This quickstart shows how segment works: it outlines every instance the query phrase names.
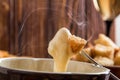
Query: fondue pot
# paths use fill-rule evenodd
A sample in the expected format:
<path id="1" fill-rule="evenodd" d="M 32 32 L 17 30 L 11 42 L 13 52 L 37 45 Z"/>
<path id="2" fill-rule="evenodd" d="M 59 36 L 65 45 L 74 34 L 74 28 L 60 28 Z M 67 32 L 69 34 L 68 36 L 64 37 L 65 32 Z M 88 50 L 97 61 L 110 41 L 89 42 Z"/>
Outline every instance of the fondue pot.
<path id="1" fill-rule="evenodd" d="M 74 61 L 70 61 L 68 65 L 67 71 L 65 72 L 53 72 L 54 64 L 54 63 L 53 59 L 43 58 L 26 58 L 20 57 L 18 58 L 6 58 L 0 59 L 0 80 L 109 80 L 109 74 L 110 70 L 106 68 L 100 67 L 95 66 L 94 64 L 82 62 Z"/>

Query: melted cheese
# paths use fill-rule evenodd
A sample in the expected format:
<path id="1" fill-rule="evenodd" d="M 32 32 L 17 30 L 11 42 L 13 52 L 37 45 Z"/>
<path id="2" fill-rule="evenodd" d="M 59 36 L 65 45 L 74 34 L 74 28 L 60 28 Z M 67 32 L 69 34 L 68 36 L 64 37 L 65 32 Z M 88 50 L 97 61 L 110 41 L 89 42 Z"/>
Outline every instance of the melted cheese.
<path id="1" fill-rule="evenodd" d="M 56 34 L 53 39 L 49 42 L 48 51 L 49 54 L 53 57 L 54 61 L 54 72 L 65 72 L 67 68 L 67 65 L 71 57 L 76 54 L 83 48 L 86 43 L 86 42 L 85 40 L 75 36 L 70 33 L 68 29 L 64 28 L 61 28 Z"/>

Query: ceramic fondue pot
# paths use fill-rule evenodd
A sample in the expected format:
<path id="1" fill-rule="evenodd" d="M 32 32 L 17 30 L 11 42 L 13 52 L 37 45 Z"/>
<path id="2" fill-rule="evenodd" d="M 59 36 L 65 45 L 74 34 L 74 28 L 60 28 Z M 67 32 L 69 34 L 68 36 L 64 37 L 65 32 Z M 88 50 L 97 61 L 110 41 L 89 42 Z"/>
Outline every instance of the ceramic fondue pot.
<path id="1" fill-rule="evenodd" d="M 67 71 L 66 72 L 62 72 L 58 73 L 54 72 L 53 71 L 54 62 L 53 59 L 43 58 L 25 58 L 19 57 L 21 58 L 6 58 L 0 59 L 0 80 L 109 80 L 109 74 L 110 70 L 106 68 L 100 67 L 98 67 L 93 64 L 82 62 L 74 61 L 70 61 L 68 65 Z"/>

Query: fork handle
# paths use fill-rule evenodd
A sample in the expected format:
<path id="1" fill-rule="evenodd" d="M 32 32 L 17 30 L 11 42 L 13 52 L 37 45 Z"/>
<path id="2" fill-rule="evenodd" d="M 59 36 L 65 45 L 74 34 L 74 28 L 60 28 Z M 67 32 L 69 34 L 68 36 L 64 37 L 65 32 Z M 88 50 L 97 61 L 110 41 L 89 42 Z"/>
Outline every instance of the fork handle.
<path id="1" fill-rule="evenodd" d="M 113 80 L 120 80 L 119 78 L 112 73 L 110 71 L 110 78 Z"/>

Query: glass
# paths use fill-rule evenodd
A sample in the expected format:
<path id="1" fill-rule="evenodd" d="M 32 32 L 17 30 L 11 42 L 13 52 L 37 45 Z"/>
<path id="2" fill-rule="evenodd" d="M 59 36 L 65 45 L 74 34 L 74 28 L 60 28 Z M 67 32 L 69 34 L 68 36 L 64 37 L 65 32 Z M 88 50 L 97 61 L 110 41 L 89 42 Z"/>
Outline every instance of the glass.
<path id="1" fill-rule="evenodd" d="M 111 25 L 114 19 L 119 15 L 120 11 L 120 0 L 93 0 L 94 5 L 97 11 L 99 11 L 102 17 L 106 24 L 106 35 L 109 36 L 110 36 L 109 33 L 110 35 L 110 31 Z"/>

